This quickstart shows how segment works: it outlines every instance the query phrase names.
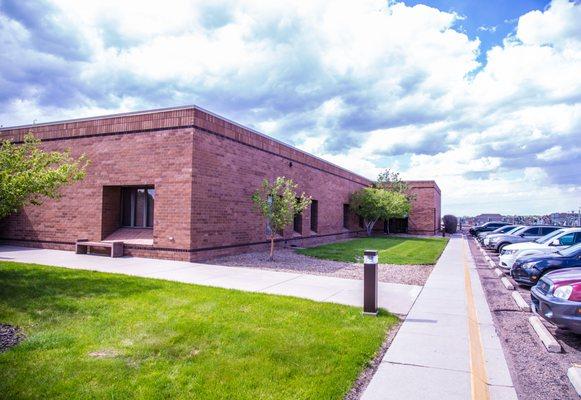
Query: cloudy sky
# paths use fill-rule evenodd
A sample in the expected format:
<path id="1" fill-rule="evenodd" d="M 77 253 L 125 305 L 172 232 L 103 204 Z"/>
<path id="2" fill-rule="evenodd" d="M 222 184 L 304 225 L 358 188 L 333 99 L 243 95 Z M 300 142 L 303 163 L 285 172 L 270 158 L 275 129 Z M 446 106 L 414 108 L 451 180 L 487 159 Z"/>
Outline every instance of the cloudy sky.
<path id="1" fill-rule="evenodd" d="M 381 169 L 391 167 L 409 179 L 436 179 L 443 192 L 443 211 L 463 215 L 485 212 L 536 213 L 577 210 L 581 205 L 581 3 L 564 0 L 412 1 L 296 1 L 176 0 L 156 1 L 0 0 L 0 125 L 5 126 L 189 104 L 198 105 L 294 145 L 373 179 Z"/>

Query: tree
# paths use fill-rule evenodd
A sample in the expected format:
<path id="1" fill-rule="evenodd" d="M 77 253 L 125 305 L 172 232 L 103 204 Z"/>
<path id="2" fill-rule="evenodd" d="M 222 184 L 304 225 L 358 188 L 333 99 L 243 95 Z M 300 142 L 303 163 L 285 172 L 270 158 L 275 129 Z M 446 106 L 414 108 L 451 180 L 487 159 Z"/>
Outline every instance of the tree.
<path id="1" fill-rule="evenodd" d="M 266 231 L 270 241 L 270 251 L 269 260 L 274 260 L 274 240 L 277 232 L 283 231 L 285 227 L 292 223 L 295 215 L 300 213 L 311 204 L 311 197 L 306 196 L 304 192 L 298 197 L 296 191 L 297 185 L 290 179 L 283 177 L 278 177 L 271 183 L 268 179 L 264 179 L 260 187 L 252 196 L 255 209 L 266 219 L 267 225 Z"/>
<path id="2" fill-rule="evenodd" d="M 447 233 L 451 234 L 456 233 L 457 229 L 458 221 L 457 217 L 453 215 L 444 215 L 443 218 L 444 229 L 445 233 Z"/>
<path id="3" fill-rule="evenodd" d="M 404 217 L 410 210 L 410 203 L 404 194 L 374 187 L 370 188 L 369 187 L 360 189 L 351 195 L 350 202 L 350 209 L 356 214 L 362 217 L 368 236 L 371 236 L 372 230 L 376 222 L 380 219 L 387 221 L 391 218 Z"/>
<path id="4" fill-rule="evenodd" d="M 406 182 L 402 180 L 399 173 L 386 169 L 378 175 L 377 179 L 373 186 L 373 187 L 390 191 L 402 194 L 411 202 L 417 198 L 415 194 L 410 193 L 410 187 Z"/>
<path id="5" fill-rule="evenodd" d="M 60 187 L 85 178 L 88 161 L 84 155 L 76 159 L 71 156 L 70 150 L 45 152 L 40 147 L 40 140 L 29 133 L 25 136 L 24 143 L 16 144 L 9 140 L 4 140 L 0 146 L 0 219 L 16 212 L 27 204 L 40 205 L 45 198 L 59 199 L 60 195 Z"/>

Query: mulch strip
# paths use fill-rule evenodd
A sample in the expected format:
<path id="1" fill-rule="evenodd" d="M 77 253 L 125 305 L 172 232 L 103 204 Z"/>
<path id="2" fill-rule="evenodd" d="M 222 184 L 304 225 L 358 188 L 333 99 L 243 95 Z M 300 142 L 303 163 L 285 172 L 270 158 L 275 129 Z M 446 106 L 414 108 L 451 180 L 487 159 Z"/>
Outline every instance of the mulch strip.
<path id="1" fill-rule="evenodd" d="M 11 348 L 17 345 L 22 341 L 25 337 L 24 333 L 17 327 L 12 326 L 7 324 L 0 324 L 0 353 L 6 351 Z"/>

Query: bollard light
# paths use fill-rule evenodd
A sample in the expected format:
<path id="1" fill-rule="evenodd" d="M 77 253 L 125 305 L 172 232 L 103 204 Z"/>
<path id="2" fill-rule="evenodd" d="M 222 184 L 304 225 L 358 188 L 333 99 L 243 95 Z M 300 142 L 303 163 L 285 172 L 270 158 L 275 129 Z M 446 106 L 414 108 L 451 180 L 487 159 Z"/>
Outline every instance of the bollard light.
<path id="1" fill-rule="evenodd" d="M 378 252 L 375 250 L 364 250 L 364 300 L 363 311 L 364 315 L 372 315 L 376 316 L 378 313 Z"/>

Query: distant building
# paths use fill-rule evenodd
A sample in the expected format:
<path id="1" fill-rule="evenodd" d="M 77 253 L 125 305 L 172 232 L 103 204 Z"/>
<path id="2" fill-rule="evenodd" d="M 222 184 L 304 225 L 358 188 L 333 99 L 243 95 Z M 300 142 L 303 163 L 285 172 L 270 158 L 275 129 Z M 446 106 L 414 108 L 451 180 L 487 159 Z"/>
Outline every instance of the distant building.
<path id="1" fill-rule="evenodd" d="M 491 214 L 481 214 L 475 217 L 474 218 L 474 224 L 479 225 L 492 221 L 503 221 L 503 216 L 500 214 L 489 213 Z"/>

